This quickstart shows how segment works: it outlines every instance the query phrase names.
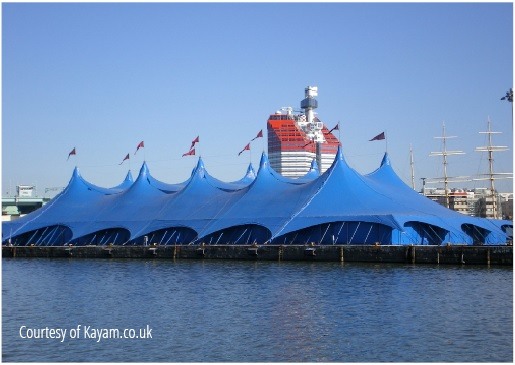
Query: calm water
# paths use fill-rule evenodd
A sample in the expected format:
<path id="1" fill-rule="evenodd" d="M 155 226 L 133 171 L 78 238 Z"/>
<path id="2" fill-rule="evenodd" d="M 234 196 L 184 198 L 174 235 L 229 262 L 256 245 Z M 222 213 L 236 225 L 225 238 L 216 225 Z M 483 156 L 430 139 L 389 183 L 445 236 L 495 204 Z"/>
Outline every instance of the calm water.
<path id="1" fill-rule="evenodd" d="M 5 362 L 31 361 L 160 362 L 313 362 L 422 362 L 511 362 L 513 358 L 513 268 L 464 267 L 321 263 L 202 261 L 59 259 L 4 259 L 2 263 L 2 355 Z M 67 331 L 64 338 L 30 338 L 30 331 L 47 328 Z M 94 328 L 119 330 L 119 334 L 150 338 L 91 338 Z"/>

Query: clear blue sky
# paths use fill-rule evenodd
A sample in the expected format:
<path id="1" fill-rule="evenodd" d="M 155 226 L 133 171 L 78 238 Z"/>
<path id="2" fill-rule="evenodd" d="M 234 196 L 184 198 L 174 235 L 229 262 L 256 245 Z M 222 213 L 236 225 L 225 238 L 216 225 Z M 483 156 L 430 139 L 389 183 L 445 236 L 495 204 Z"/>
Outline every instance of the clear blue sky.
<path id="1" fill-rule="evenodd" d="M 478 3 L 394 3 L 249 3 L 153 3 L 82 3 L 2 3 L 2 114 L 2 194 L 17 184 L 36 184 L 41 196 L 47 187 L 66 186 L 76 164 L 87 181 L 106 187 L 117 185 L 125 176 L 130 164 L 118 165 L 128 152 L 131 156 L 130 167 L 136 177 L 144 158 L 153 176 L 169 184 L 186 180 L 198 158 L 180 156 L 189 150 L 191 140 L 200 135 L 198 149 L 210 174 L 226 182 L 242 178 L 251 157 L 255 168 L 266 143 L 266 119 L 283 105 L 299 108 L 306 85 L 319 86 L 318 117 L 331 129 L 339 120 L 343 152 L 350 166 L 365 174 L 377 169 L 385 149 L 384 141 L 367 141 L 385 129 L 388 137 L 388 149 L 394 169 L 408 184 L 410 180 L 409 145 L 413 144 L 417 188 L 421 188 L 420 178 L 442 176 L 441 158 L 429 157 L 429 152 L 441 150 L 442 121 L 446 124 L 447 134 L 459 137 L 448 141 L 448 150 L 463 150 L 466 155 L 449 157 L 449 176 L 473 175 L 487 171 L 487 155 L 473 151 L 476 146 L 484 145 L 488 116 L 494 130 L 504 133 L 493 137 L 496 145 L 508 145 L 511 151 L 495 154 L 495 169 L 499 172 L 513 172 L 511 103 L 499 100 L 513 84 L 513 11 L 511 3 L 482 4 Z M 252 153 L 237 154 L 263 128 L 265 137 L 252 142 Z M 512 180 L 498 181 L 500 191 L 512 191 Z M 143 139 L 146 147 L 134 157 L 135 146 Z M 486 187 L 486 181 L 452 186 Z M 73 147 L 77 148 L 77 156 L 66 159 Z"/>

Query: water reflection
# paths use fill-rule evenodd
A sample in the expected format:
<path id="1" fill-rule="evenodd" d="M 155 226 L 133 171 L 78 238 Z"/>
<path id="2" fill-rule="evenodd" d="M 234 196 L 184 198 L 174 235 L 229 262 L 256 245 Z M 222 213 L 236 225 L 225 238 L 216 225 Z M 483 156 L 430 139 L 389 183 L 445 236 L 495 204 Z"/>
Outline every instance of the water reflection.
<path id="1" fill-rule="evenodd" d="M 342 362 L 439 361 L 503 362 L 512 360 L 512 268 L 500 268 L 362 264 L 222 261 L 208 260 L 143 260 L 9 259 L 2 259 L 3 281 L 3 360 L 8 361 L 77 361 L 228 362 L 283 361 L 309 362 L 332 361 Z M 61 343 L 50 340 L 22 340 L 17 333 L 21 325 L 71 328 L 79 324 L 108 328 L 138 328 L 150 325 L 153 329 L 151 341 L 122 339 L 96 342 L 83 339 Z"/>

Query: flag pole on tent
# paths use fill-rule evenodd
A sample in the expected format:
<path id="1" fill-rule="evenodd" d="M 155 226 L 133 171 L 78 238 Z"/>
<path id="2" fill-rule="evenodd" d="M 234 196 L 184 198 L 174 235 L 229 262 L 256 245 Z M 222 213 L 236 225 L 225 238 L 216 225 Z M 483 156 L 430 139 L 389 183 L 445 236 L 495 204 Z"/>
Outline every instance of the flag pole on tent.
<path id="1" fill-rule="evenodd" d="M 388 134 L 386 129 L 385 131 L 385 151 L 387 154 L 388 150 L 388 141 L 387 136 Z"/>
<path id="2" fill-rule="evenodd" d="M 263 136 L 263 130 L 261 130 L 257 133 L 256 137 L 252 138 L 250 142 L 251 142 L 258 138 L 262 138 Z M 250 163 L 252 163 L 252 160 L 250 147 L 249 146 L 250 158 Z M 264 151 L 264 146 L 263 148 L 263 153 Z"/>

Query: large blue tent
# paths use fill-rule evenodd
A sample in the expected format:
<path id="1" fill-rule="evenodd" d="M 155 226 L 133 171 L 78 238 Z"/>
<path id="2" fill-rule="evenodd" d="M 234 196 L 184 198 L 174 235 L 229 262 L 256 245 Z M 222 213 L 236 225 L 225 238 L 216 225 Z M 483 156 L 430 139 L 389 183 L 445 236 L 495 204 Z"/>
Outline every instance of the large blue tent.
<path id="1" fill-rule="evenodd" d="M 121 184 L 112 188 L 98 187 L 83 179 L 76 167 L 67 187 L 43 207 L 17 220 L 2 223 L 2 244 L 23 245 L 133 245 L 152 244 L 169 245 L 202 244 L 335 244 L 506 244 L 513 225 L 511 221 L 495 220 L 467 216 L 448 209 L 419 194 L 407 186 L 396 174 L 386 153 L 378 170 L 364 176 L 348 165 L 339 149 L 332 166 L 321 176 L 315 162 L 306 176 L 296 179 L 285 178 L 271 168 L 267 156 L 263 153 L 257 174 L 250 165 L 244 177 L 236 182 L 223 182 L 209 175 L 201 158 L 187 181 L 177 184 L 167 184 L 152 177 L 145 162 L 134 182 L 130 173 Z"/>

